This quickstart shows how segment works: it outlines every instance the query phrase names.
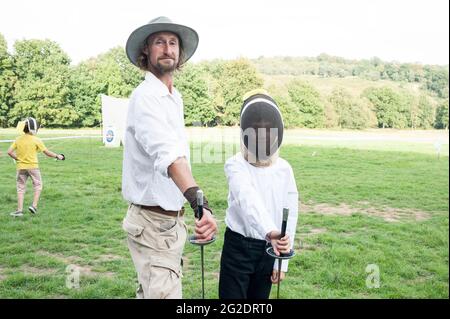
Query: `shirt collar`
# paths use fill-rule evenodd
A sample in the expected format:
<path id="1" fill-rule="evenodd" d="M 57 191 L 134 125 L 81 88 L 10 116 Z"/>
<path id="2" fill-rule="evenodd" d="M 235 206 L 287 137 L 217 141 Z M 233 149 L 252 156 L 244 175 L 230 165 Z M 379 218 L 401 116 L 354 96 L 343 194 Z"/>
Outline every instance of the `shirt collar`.
<path id="1" fill-rule="evenodd" d="M 170 95 L 170 93 L 166 85 L 152 73 L 148 71 L 147 71 L 145 75 L 145 79 L 152 87 L 155 93 L 161 96 L 165 96 Z M 173 91 L 173 95 L 177 96 L 179 98 L 180 94 L 176 89 L 174 86 Z"/>

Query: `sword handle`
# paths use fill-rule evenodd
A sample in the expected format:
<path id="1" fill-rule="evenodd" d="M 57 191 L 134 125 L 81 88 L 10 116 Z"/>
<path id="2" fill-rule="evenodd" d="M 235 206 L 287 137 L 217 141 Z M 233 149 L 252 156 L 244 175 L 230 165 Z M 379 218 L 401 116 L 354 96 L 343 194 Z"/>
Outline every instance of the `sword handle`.
<path id="1" fill-rule="evenodd" d="M 287 222 L 289 214 L 289 208 L 283 208 L 283 216 L 281 230 L 281 237 L 279 238 L 283 238 L 285 235 L 286 234 Z M 283 256 L 284 254 L 280 252 L 280 256 Z M 279 268 L 279 272 L 281 272 L 281 268 Z M 280 260 L 280 265 L 281 263 L 281 258 Z"/>
<path id="2" fill-rule="evenodd" d="M 202 218 L 203 212 L 203 192 L 202 190 L 198 190 L 196 194 L 197 198 L 197 208 L 196 217 L 200 220 Z"/>
<path id="3" fill-rule="evenodd" d="M 289 214 L 289 208 L 283 208 L 283 215 L 281 231 L 281 238 L 285 236 L 287 226 L 287 222 Z"/>

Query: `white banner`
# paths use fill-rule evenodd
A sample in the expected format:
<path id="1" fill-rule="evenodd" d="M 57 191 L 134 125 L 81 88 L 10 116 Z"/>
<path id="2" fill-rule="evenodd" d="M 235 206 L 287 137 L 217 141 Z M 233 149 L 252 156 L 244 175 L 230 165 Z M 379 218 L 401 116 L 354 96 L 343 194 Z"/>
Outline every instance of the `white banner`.
<path id="1" fill-rule="evenodd" d="M 102 124 L 103 130 L 102 134 L 103 138 L 103 142 L 105 146 L 114 147 L 118 147 L 121 143 L 123 144 L 128 107 L 129 99 L 111 97 L 106 95 L 101 95 L 102 105 Z"/>

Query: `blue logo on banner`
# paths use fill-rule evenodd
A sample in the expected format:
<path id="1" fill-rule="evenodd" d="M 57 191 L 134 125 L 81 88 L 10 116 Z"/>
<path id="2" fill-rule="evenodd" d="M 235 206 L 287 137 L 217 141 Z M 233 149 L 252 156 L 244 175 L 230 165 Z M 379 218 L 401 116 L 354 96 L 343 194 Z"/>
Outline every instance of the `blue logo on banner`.
<path id="1" fill-rule="evenodd" d="M 114 137 L 114 132 L 112 130 L 108 130 L 106 134 L 106 140 L 108 143 L 113 141 Z"/>

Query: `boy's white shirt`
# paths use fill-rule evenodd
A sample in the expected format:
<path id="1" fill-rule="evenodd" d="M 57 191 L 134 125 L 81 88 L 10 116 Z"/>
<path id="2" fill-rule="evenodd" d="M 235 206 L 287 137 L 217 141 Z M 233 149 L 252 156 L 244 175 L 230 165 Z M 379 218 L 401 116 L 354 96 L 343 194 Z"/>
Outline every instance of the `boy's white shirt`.
<path id="1" fill-rule="evenodd" d="M 280 230 L 282 222 L 282 212 L 284 207 L 289 207 L 289 215 L 286 232 L 290 238 L 290 244 L 293 249 L 298 215 L 298 193 L 292 168 L 287 161 L 279 157 L 273 165 L 266 167 L 256 167 L 248 163 L 240 152 L 226 161 L 224 168 L 229 187 L 228 200 L 228 207 L 226 213 L 225 223 L 231 230 L 244 236 L 256 239 L 265 240 L 266 234 L 273 230 Z M 281 270 L 286 272 L 288 268 L 288 260 L 283 260 Z M 276 259 L 273 269 L 278 269 L 278 263 Z"/>

